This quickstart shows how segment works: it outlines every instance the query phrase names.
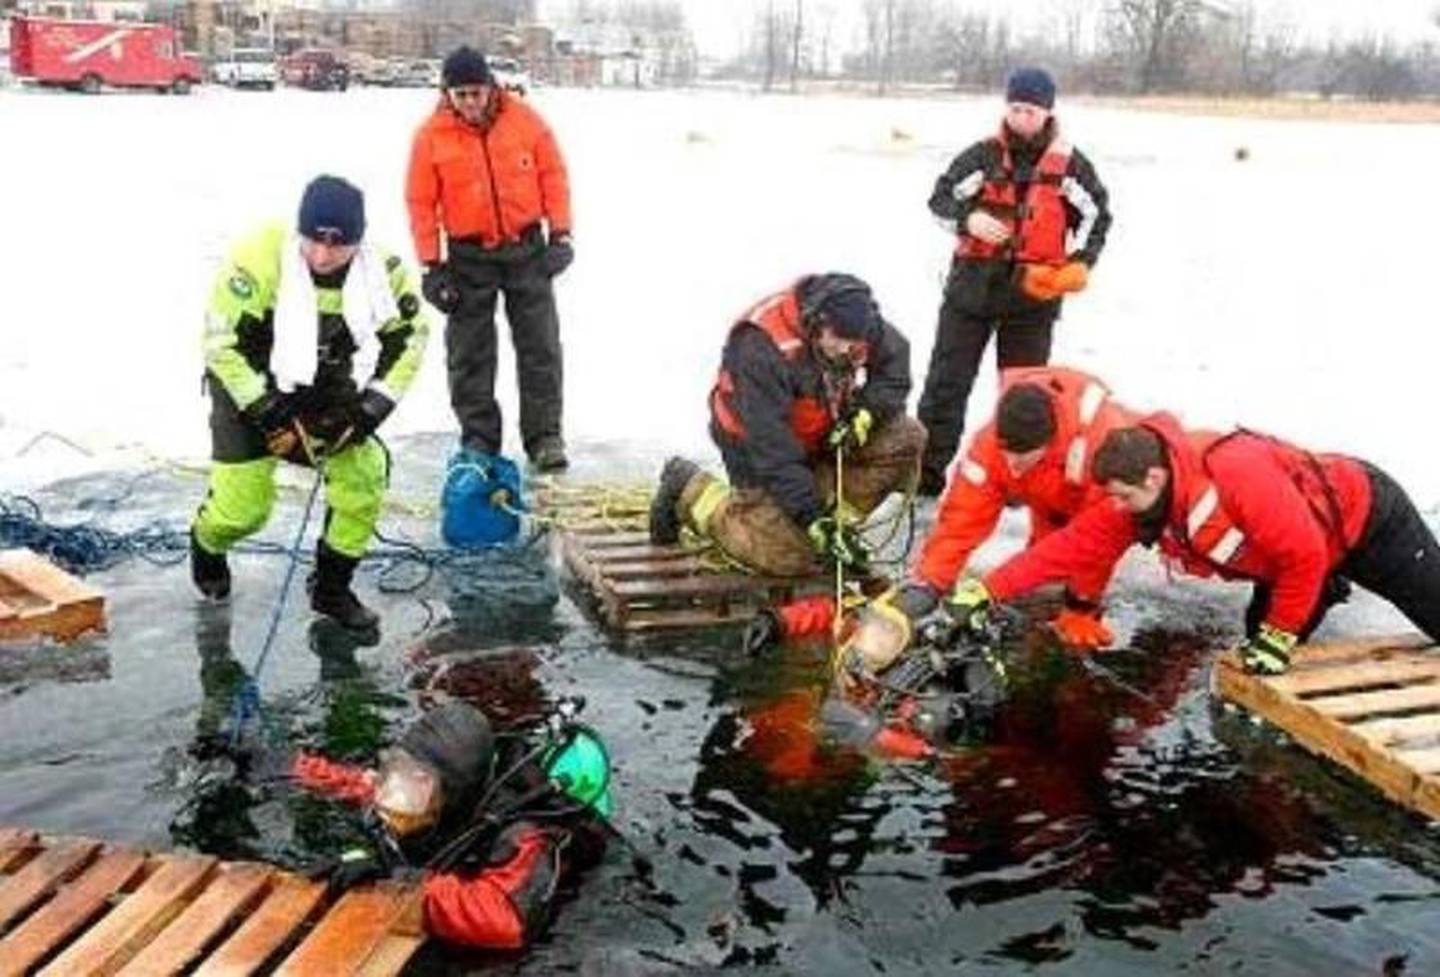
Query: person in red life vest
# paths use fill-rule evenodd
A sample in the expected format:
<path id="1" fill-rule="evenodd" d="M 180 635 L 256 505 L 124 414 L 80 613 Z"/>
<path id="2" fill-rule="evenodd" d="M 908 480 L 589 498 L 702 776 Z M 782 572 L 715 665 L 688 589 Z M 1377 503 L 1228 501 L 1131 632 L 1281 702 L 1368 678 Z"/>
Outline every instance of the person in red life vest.
<path id="1" fill-rule="evenodd" d="M 1111 220 L 1107 192 L 1090 161 L 1061 137 L 1053 111 L 1057 87 L 1048 73 L 1038 68 L 1020 68 L 1011 74 L 1006 88 L 1006 108 L 999 134 L 967 147 L 938 179 L 928 207 L 959 239 L 945 287 L 918 417 L 930 435 L 922 465 L 921 494 L 938 496 L 946 485 L 945 472 L 960 443 L 969 395 L 991 335 L 996 335 L 998 367 L 1043 366 L 1050 357 L 1053 325 L 1060 313 L 1062 295 L 1083 289 L 1104 246 Z"/>
<path id="2" fill-rule="evenodd" d="M 1097 451 L 1091 476 L 1112 498 L 1085 511 L 1063 529 L 979 579 L 963 580 L 949 599 L 949 608 L 966 624 L 984 626 L 991 601 L 1007 601 L 1049 582 L 1087 578 L 1109 570 L 1132 544 L 1158 545 L 1164 557 L 1189 574 L 1251 581 L 1255 589 L 1246 616 L 1246 639 L 1239 652 L 1247 669 L 1266 675 L 1285 672 L 1294 646 L 1315 629 L 1331 605 L 1347 599 L 1351 581 L 1390 601 L 1432 640 L 1440 641 L 1440 545 L 1406 493 L 1390 476 L 1367 462 L 1336 454 L 1316 454 L 1274 438 L 1241 429 L 1226 435 L 1183 429 L 1171 415 L 1157 413 L 1111 433 Z"/>
<path id="3" fill-rule="evenodd" d="M 414 135 L 407 175 L 406 199 L 417 258 L 426 269 L 421 287 L 427 300 L 447 316 L 446 347 L 451 404 L 460 424 L 462 447 L 494 456 L 502 449 L 502 416 L 494 392 L 497 363 L 496 308 L 502 293 L 515 353 L 520 395 L 520 429 L 524 450 L 538 471 L 557 471 L 568 466 L 562 432 L 563 356 L 553 282 L 573 261 L 572 218 L 567 170 L 554 135 L 540 114 L 520 97 L 498 86 L 483 53 L 463 45 L 444 59 L 440 102 Z"/>
<path id="4" fill-rule="evenodd" d="M 656 546 L 676 543 L 683 525 L 716 542 L 730 557 L 760 572 L 778 576 L 806 576 L 821 572 L 835 560 L 853 570 L 864 569 L 865 554 L 855 526 L 891 493 L 914 485 L 925 434 L 919 423 L 903 414 L 910 383 L 908 340 L 882 317 L 868 285 L 851 274 L 830 273 L 808 276 L 750 309 L 730 330 L 710 400 L 712 438 L 718 446 L 731 484 L 711 476 L 684 458 L 671 458 L 664 466 L 650 512 L 650 535 Z M 835 451 L 844 451 L 844 500 L 836 500 Z"/>
<path id="5" fill-rule="evenodd" d="M 363 770 L 305 754 L 295 761 L 294 777 L 313 792 L 367 806 L 372 813 L 373 843 L 348 850 L 320 869 L 340 889 L 387 876 L 418 877 L 422 885 L 425 926 L 433 937 L 456 945 L 487 949 L 521 949 L 543 932 L 563 881 L 600 861 L 605 849 L 607 827 L 602 818 L 609 812 L 608 761 L 598 740 L 583 727 L 547 749 L 512 734 L 496 735 L 482 711 L 456 700 L 430 710 L 409 729 L 394 748 L 382 754 L 379 770 Z"/>

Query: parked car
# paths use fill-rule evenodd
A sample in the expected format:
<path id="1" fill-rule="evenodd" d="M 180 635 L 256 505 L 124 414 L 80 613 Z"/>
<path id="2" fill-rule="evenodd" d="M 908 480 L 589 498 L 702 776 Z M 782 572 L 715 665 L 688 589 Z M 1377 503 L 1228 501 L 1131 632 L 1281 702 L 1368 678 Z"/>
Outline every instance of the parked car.
<path id="1" fill-rule="evenodd" d="M 253 87 L 272 91 L 278 82 L 279 70 L 273 51 L 261 48 L 248 49 L 235 49 L 229 56 L 218 59 L 211 68 L 215 82 L 237 88 Z"/>
<path id="2" fill-rule="evenodd" d="M 529 74 L 524 69 L 520 62 L 514 59 L 499 57 L 493 57 L 488 60 L 498 86 L 517 93 L 522 96 L 526 95 L 531 86 L 531 80 Z"/>
<path id="3" fill-rule="evenodd" d="M 390 84 L 401 87 L 423 87 L 438 88 L 441 83 L 442 65 L 441 61 L 430 59 L 391 59 L 388 65 Z"/>
<path id="4" fill-rule="evenodd" d="M 345 91 L 349 83 L 349 70 L 344 60 L 334 51 L 326 49 L 305 49 L 296 52 L 282 60 L 280 67 L 281 78 L 287 85 L 320 91 L 332 90 Z"/>
<path id="5" fill-rule="evenodd" d="M 352 84 L 382 86 L 390 84 L 390 73 L 387 60 L 359 51 L 351 51 L 347 57 L 349 68 L 349 79 Z"/>
<path id="6" fill-rule="evenodd" d="M 169 25 L 140 22 L 97 22 L 16 15 L 10 22 L 10 68 L 14 77 L 44 85 L 72 88 L 94 95 L 105 86 L 139 87 L 184 94 L 202 80 L 203 69 L 198 61 L 181 53 L 175 29 Z"/>

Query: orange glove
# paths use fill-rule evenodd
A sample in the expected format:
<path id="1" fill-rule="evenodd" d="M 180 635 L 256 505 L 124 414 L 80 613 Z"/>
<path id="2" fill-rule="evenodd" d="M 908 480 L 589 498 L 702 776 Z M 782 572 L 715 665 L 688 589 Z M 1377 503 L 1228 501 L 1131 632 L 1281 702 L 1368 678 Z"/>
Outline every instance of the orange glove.
<path id="1" fill-rule="evenodd" d="M 1021 288 L 1030 297 L 1038 301 L 1053 301 L 1067 293 L 1082 291 L 1088 283 L 1088 267 L 1082 261 L 1071 261 L 1059 266 L 1036 264 L 1025 265 L 1021 279 Z"/>
<path id="2" fill-rule="evenodd" d="M 1089 650 L 1099 650 L 1112 644 L 1114 639 L 1111 631 L 1104 623 L 1100 608 L 1096 605 L 1078 606 L 1078 602 L 1061 610 L 1051 623 L 1051 627 L 1065 646 Z"/>

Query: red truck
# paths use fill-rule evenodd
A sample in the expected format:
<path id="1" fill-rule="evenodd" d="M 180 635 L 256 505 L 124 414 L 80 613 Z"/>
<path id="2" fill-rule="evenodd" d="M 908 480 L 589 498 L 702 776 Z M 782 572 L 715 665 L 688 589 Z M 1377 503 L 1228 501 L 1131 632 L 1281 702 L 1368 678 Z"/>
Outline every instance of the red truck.
<path id="1" fill-rule="evenodd" d="M 17 78 L 48 85 L 72 88 L 89 93 L 98 93 L 102 86 L 141 87 L 184 94 L 203 77 L 200 63 L 180 53 L 175 29 L 169 25 L 135 22 L 105 22 L 17 16 L 11 20 L 10 55 L 11 73 Z"/>

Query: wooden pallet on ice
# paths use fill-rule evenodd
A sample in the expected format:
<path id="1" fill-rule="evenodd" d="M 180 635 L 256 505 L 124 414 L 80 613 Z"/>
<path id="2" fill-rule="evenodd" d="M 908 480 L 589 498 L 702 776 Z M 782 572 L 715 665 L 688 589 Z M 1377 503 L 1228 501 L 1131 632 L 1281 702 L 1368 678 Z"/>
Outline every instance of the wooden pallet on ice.
<path id="1" fill-rule="evenodd" d="M 561 552 L 568 568 L 595 598 L 605 624 L 626 631 L 706 627 L 747 622 L 760 607 L 791 599 L 797 590 L 822 589 L 826 581 L 767 577 L 721 569 L 712 561 L 681 546 L 653 546 L 647 533 L 648 504 L 640 504 L 633 492 L 622 495 L 618 490 L 607 499 L 603 492 L 580 495 L 541 494 L 539 509 L 558 520 Z"/>
<path id="2" fill-rule="evenodd" d="M 104 628 L 104 597 L 102 593 L 70 575 L 28 549 L 0 550 L 0 641 L 45 636 L 61 641 L 71 641 L 83 633 Z"/>
<path id="3" fill-rule="evenodd" d="M 1282 728 L 1299 744 L 1344 766 L 1365 779 L 1392 800 L 1432 818 L 1440 818 L 1440 650 L 1418 635 L 1300 646 L 1295 653 L 1291 670 L 1280 676 L 1264 677 L 1247 674 L 1233 651 L 1220 658 L 1213 678 L 1219 694 Z"/>
<path id="4" fill-rule="evenodd" d="M 155 977 L 185 973 L 205 977 L 240 977 L 260 973 L 299 977 L 394 977 L 424 942 L 418 887 L 388 884 L 350 891 L 332 902 L 324 884 L 256 863 L 226 863 L 207 856 L 151 853 L 86 839 L 41 837 L 27 830 L 0 827 L 0 977 L 34 974 L 50 977 Z"/>

